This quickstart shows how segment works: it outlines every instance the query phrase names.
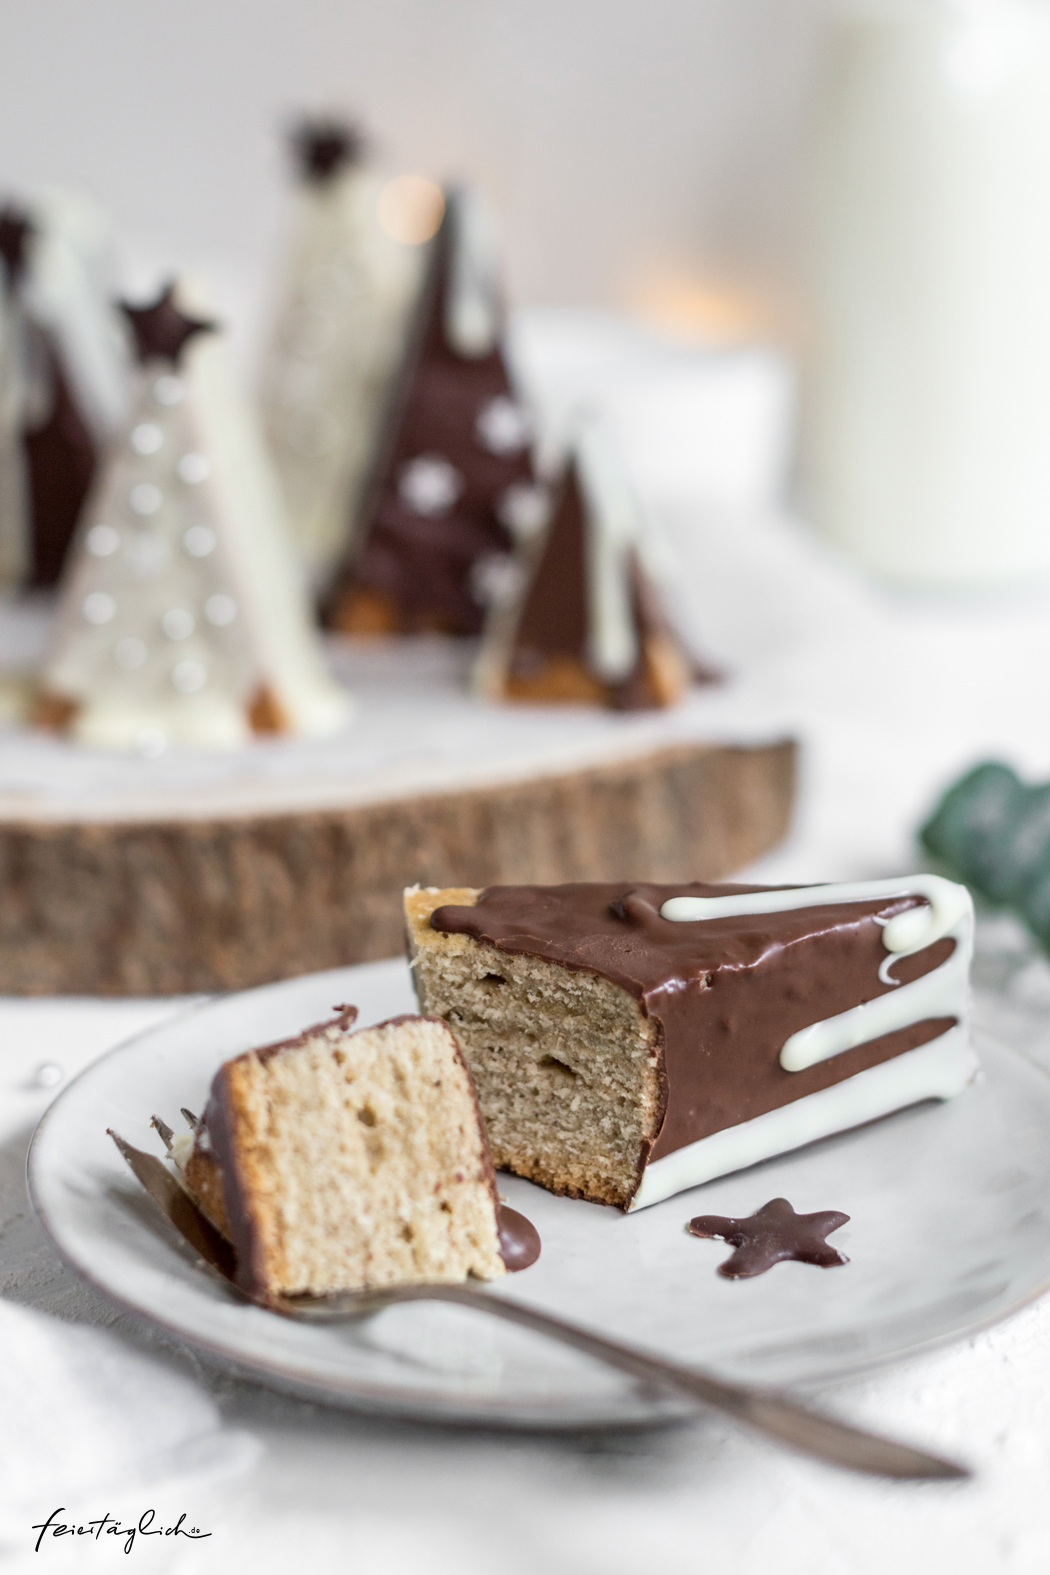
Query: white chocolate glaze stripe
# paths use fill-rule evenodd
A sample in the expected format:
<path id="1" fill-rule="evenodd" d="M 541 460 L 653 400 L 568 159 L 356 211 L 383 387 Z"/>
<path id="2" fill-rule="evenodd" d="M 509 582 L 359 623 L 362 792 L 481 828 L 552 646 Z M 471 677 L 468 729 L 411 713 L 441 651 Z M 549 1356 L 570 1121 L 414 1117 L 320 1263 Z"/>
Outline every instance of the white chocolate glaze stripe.
<path id="1" fill-rule="evenodd" d="M 972 915 L 972 901 L 966 888 L 937 875 L 920 874 L 884 880 L 733 893 L 711 898 L 688 896 L 671 898 L 660 909 L 662 918 L 679 922 L 692 922 L 742 915 L 789 911 L 817 906 L 916 896 L 925 898 L 929 907 L 908 910 L 885 923 L 882 942 L 887 950 L 904 956 L 922 950 L 949 932 L 965 915 Z"/>
<path id="2" fill-rule="evenodd" d="M 629 1208 L 631 1212 L 656 1204 L 682 1191 L 928 1099 L 946 1100 L 961 1092 L 974 1077 L 979 1067 L 963 1027 L 957 1025 L 931 1042 L 789 1104 L 703 1138 L 648 1165 Z"/>
<path id="3" fill-rule="evenodd" d="M 932 1018 L 951 1017 L 961 1020 L 965 1017 L 968 1001 L 968 976 L 972 946 L 972 933 L 955 934 L 956 947 L 950 957 L 936 969 L 889 994 L 884 995 L 794 1033 L 786 1041 L 780 1053 L 780 1064 L 788 1072 L 800 1071 L 878 1038 Z"/>

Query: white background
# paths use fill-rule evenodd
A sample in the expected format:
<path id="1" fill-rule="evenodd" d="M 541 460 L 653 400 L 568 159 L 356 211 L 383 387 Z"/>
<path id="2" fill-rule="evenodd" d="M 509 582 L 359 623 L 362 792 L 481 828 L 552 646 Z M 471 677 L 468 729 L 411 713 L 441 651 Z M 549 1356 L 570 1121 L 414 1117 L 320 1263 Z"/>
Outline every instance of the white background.
<path id="1" fill-rule="evenodd" d="M 820 0 L 182 0 L 178 5 L 155 0 L 6 0 L 0 57 L 0 187 L 28 190 L 46 181 L 88 188 L 142 248 L 175 264 L 210 267 L 251 289 L 274 237 L 285 176 L 279 129 L 301 106 L 340 105 L 360 113 L 390 168 L 478 181 L 503 224 L 512 297 L 520 303 L 634 304 L 668 275 L 742 282 L 781 317 L 789 296 L 793 157 Z"/>

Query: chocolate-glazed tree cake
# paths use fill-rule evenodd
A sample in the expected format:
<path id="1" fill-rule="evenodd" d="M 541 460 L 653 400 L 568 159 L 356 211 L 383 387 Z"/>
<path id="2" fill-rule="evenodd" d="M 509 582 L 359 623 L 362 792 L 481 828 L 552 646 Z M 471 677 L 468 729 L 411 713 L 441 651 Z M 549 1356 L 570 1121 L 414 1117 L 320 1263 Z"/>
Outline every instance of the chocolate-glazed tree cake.
<path id="1" fill-rule="evenodd" d="M 105 227 L 90 201 L 53 192 L 23 208 L 9 204 L 0 209 L 0 583 L 29 588 L 53 585 L 58 578 L 102 450 L 123 414 L 127 395 L 126 367 L 111 298 Z"/>
<path id="2" fill-rule="evenodd" d="M 326 620 L 332 628 L 349 633 L 437 632 L 469 635 L 480 631 L 492 588 L 508 565 L 518 518 L 531 518 L 536 509 L 528 417 L 515 395 L 501 348 L 502 314 L 489 250 L 477 210 L 465 192 L 449 192 L 442 222 L 431 243 L 418 311 L 362 511 L 360 529 L 337 576 L 327 602 Z"/>
<path id="3" fill-rule="evenodd" d="M 658 590 L 655 557 L 645 521 L 611 442 L 596 422 L 587 421 L 576 436 L 547 521 L 537 519 L 530 539 L 522 541 L 519 585 L 510 582 L 507 598 L 493 607 L 475 673 L 475 688 L 488 698 L 505 701 L 595 703 L 615 709 L 642 709 L 668 706 L 681 698 L 690 683 L 690 664 L 664 614 Z M 696 669 L 698 681 L 714 674 Z"/>
<path id="4" fill-rule="evenodd" d="M 897 880 L 786 889 L 737 886 L 618 884 L 418 891 L 405 893 L 410 947 L 420 1008 L 449 1021 L 470 1064 L 497 1164 L 559 1192 L 636 1210 L 708 1180 L 925 1099 L 944 1099 L 961 1092 L 977 1070 L 967 1031 L 968 973 L 974 927 L 967 890 L 939 877 L 918 875 Z"/>

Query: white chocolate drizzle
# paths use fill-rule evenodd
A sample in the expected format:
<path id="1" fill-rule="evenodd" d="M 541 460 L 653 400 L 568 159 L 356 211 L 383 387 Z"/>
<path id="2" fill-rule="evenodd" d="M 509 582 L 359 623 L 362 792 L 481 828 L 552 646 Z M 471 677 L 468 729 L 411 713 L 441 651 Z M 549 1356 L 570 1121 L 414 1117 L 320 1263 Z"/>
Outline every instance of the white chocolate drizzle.
<path id="1" fill-rule="evenodd" d="M 964 1026 L 958 1025 L 926 1044 L 740 1124 L 718 1131 L 647 1165 L 628 1209 L 633 1212 L 660 1202 L 680 1192 L 928 1099 L 947 1100 L 964 1091 L 979 1069 Z"/>
<path id="2" fill-rule="evenodd" d="M 878 1038 L 932 1018 L 951 1017 L 964 1022 L 968 1003 L 968 978 L 973 946 L 973 903 L 965 887 L 935 875 L 921 874 L 897 879 L 731 894 L 710 898 L 686 896 L 669 899 L 660 910 L 662 918 L 678 922 L 694 922 L 741 915 L 799 910 L 823 905 L 897 899 L 911 895 L 926 899 L 923 905 L 884 919 L 877 917 L 887 955 L 879 969 L 879 980 L 897 989 L 802 1029 L 788 1037 L 780 1052 L 780 1064 L 787 1072 L 801 1071 Z M 956 942 L 950 956 L 935 969 L 908 984 L 900 985 L 890 971 L 898 959 L 920 952 L 946 936 Z"/>
<path id="3" fill-rule="evenodd" d="M 486 211 L 475 193 L 468 189 L 457 189 L 446 193 L 447 223 L 451 224 L 451 249 L 448 288 L 445 303 L 445 331 L 453 347 L 461 356 L 479 358 L 492 354 L 498 341 L 500 322 L 500 304 L 497 284 L 496 239 Z"/>

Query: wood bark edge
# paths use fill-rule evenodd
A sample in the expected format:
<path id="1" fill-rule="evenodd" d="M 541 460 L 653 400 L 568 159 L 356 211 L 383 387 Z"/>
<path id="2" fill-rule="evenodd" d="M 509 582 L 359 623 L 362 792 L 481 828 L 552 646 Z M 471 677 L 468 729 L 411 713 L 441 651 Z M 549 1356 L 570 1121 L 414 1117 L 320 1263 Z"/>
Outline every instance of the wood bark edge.
<path id="1" fill-rule="evenodd" d="M 506 785 L 352 807 L 207 819 L 104 823 L 22 821 L 0 825 L 0 991 L 15 994 L 159 995 L 241 988 L 317 970 L 396 955 L 402 949 L 401 889 L 407 885 L 474 886 L 518 882 L 722 879 L 773 846 L 787 830 L 794 788 L 795 745 L 788 741 L 760 746 L 692 745 L 664 748 L 645 757 Z"/>

